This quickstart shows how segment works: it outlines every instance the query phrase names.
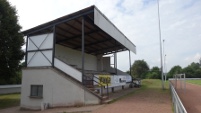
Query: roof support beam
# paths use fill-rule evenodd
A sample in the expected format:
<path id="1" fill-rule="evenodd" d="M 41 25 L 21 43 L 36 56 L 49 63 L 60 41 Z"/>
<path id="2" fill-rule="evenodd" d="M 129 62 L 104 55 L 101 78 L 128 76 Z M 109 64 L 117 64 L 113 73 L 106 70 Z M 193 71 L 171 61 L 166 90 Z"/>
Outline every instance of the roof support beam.
<path id="1" fill-rule="evenodd" d="M 95 28 L 100 29 L 101 32 L 105 33 L 105 32 L 94 24 L 94 20 L 87 15 L 85 17 L 85 21 L 86 21 L 94 25 Z M 104 37 L 102 34 L 98 33 L 97 33 L 99 36 Z M 113 39 L 113 36 L 112 38 L 109 34 L 108 36 Z M 106 32 L 106 34 L 107 34 L 107 33 Z"/>
<path id="2" fill-rule="evenodd" d="M 90 29 L 92 29 L 86 25 L 85 24 L 85 28 Z M 77 20 L 74 20 L 77 22 L 81 24 L 81 22 Z"/>
<path id="3" fill-rule="evenodd" d="M 72 25 L 68 24 L 70 23 L 65 23 L 65 25 L 69 26 L 79 32 L 80 32 L 80 29 L 77 28 Z M 77 19 L 73 20 L 75 21 Z M 78 21 L 76 21 L 76 22 L 77 22 Z M 81 25 L 82 25 L 82 24 L 81 23 Z"/>
<path id="4" fill-rule="evenodd" d="M 62 34 L 57 33 L 57 36 L 60 37 L 64 38 L 68 38 L 68 37 Z M 67 43 L 71 45 L 72 45 L 72 48 L 74 44 L 75 46 L 75 41 L 74 43 L 70 42 Z M 55 42 L 58 44 L 64 43 L 66 42 L 61 42 L 59 43 Z M 76 43 L 77 43 L 77 42 L 76 41 Z"/>
<path id="5" fill-rule="evenodd" d="M 30 35 L 39 31 L 52 27 L 58 25 L 62 23 L 67 22 L 69 21 L 83 16 L 94 12 L 94 10 L 90 10 L 84 13 L 81 13 L 81 14 L 71 17 L 61 21 L 55 22 L 53 22 L 57 20 L 52 21 L 52 24 L 45 26 L 44 28 L 42 25 L 40 29 L 34 29 L 36 30 L 32 29 L 29 30 L 33 32 L 30 32 L 26 31 L 29 33 L 24 32 L 23 34 Z"/>
<path id="6" fill-rule="evenodd" d="M 87 44 L 85 44 L 85 48 L 86 47 L 98 44 L 106 42 L 111 40 L 113 39 L 106 39 L 104 40 L 103 40 L 91 43 Z M 82 47 L 80 46 L 78 46 L 73 49 L 78 49 Z"/>
<path id="7" fill-rule="evenodd" d="M 72 33 L 65 29 L 58 26 L 56 27 L 59 29 L 72 35 L 76 35 L 73 33 Z"/>
<path id="8" fill-rule="evenodd" d="M 99 51 L 102 53 L 105 52 L 102 50 L 106 50 L 107 51 L 109 49 L 115 49 L 113 50 L 111 51 L 115 51 L 116 48 L 121 47 L 123 45 L 118 45 L 116 46 L 112 46 L 105 48 L 100 49 L 92 51 L 89 51 L 89 53 L 93 53 Z"/>
<path id="9" fill-rule="evenodd" d="M 104 55 L 115 53 L 115 51 L 113 50 L 108 51 L 110 50 L 105 50 L 107 51 L 102 51 L 94 53 L 97 55 L 101 54 Z M 128 49 L 120 49 L 118 50 L 117 51 L 117 52 L 126 51 Z M 92 53 L 91 52 L 91 54 L 92 54 Z"/>
<path id="10" fill-rule="evenodd" d="M 64 42 L 77 38 L 79 38 L 83 35 L 81 34 L 71 37 L 66 38 L 68 39 L 63 39 L 56 42 L 58 43 Z M 98 30 L 94 30 L 86 33 L 84 34 L 87 35 L 100 31 Z"/>
<path id="11" fill-rule="evenodd" d="M 61 37 L 65 38 L 67 37 L 61 34 L 57 34 L 59 33 L 55 34 L 58 36 L 56 37 Z M 67 45 L 71 45 L 71 47 L 74 47 L 75 44 L 70 42 L 69 41 Z M 58 43 L 55 44 L 62 44 L 62 42 Z M 64 44 L 64 43 L 63 42 L 63 44 Z"/>

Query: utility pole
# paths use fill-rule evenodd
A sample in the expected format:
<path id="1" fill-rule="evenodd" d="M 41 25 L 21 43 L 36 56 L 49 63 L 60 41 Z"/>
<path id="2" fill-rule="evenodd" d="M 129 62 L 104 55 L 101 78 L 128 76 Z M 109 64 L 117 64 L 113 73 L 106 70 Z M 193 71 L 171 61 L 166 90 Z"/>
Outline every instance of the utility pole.
<path id="1" fill-rule="evenodd" d="M 164 56 L 164 71 L 165 75 L 164 73 L 165 77 L 165 81 L 166 83 L 167 73 L 166 60 L 166 53 Z"/>
<path id="2" fill-rule="evenodd" d="M 165 80 L 166 83 L 166 72 L 167 74 L 166 67 L 166 60 L 165 47 L 165 39 L 163 39 L 163 54 L 164 60 L 163 64 L 164 62 L 163 69 L 163 73 Z"/>
<path id="3" fill-rule="evenodd" d="M 157 0 L 158 6 L 158 18 L 159 32 L 159 36 L 160 48 L 160 52 L 161 66 L 161 73 L 162 87 L 163 91 L 165 88 L 164 89 L 164 84 L 163 71 L 163 60 L 162 55 L 163 57 L 162 53 L 162 49 L 161 38 L 161 30 L 160 21 L 160 17 L 159 4 L 159 0 Z"/>

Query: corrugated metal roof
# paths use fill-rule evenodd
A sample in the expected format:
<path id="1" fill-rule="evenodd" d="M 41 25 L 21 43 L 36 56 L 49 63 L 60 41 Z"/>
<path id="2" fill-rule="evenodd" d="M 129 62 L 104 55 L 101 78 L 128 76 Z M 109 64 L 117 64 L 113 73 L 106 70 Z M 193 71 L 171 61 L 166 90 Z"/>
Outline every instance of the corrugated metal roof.
<path id="1" fill-rule="evenodd" d="M 56 32 L 55 30 L 56 43 L 76 50 L 80 50 L 81 52 L 82 34 L 82 18 L 84 18 L 84 22 L 85 26 L 84 28 L 85 36 L 85 52 L 91 54 L 96 55 L 103 54 L 101 55 L 108 54 L 123 51 L 130 49 L 128 46 L 124 45 L 124 43 L 120 42 L 113 37 L 98 26 L 94 23 L 94 10 L 97 9 L 94 5 L 90 7 L 86 8 L 76 12 L 59 18 L 49 22 L 40 25 L 27 30 L 22 32 L 25 36 L 30 36 L 39 35 L 41 34 L 53 32 L 53 28 L 55 25 Z M 129 40 L 125 37 L 125 40 L 129 42 L 135 49 L 135 45 Z M 122 34 L 118 29 L 116 30 Z"/>

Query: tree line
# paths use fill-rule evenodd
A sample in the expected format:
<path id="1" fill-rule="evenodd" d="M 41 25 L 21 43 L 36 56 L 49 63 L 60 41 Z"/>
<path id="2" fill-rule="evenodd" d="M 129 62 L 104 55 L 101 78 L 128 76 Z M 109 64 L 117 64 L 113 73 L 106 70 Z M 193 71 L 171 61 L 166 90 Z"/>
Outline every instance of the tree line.
<path id="1" fill-rule="evenodd" d="M 24 56 L 24 53 L 21 48 L 24 44 L 24 42 L 23 35 L 20 33 L 21 27 L 18 23 L 18 18 L 16 9 L 10 5 L 10 3 L 6 0 L 0 0 L 0 85 L 5 84 L 17 84 L 21 82 L 21 66 L 19 65 Z"/>
<path id="2" fill-rule="evenodd" d="M 147 61 L 141 60 L 136 60 L 131 67 L 131 74 L 133 78 L 139 78 L 146 79 L 144 78 L 151 79 L 161 79 L 161 71 L 159 67 L 155 66 L 150 69 L 147 63 L 145 62 Z M 193 62 L 186 67 L 182 68 L 181 66 L 177 65 L 171 68 L 169 72 L 167 74 L 167 79 L 169 78 L 173 78 L 174 75 L 177 74 L 185 73 L 187 79 L 188 78 L 201 78 L 201 64 Z M 127 73 L 130 73 L 128 70 Z"/>

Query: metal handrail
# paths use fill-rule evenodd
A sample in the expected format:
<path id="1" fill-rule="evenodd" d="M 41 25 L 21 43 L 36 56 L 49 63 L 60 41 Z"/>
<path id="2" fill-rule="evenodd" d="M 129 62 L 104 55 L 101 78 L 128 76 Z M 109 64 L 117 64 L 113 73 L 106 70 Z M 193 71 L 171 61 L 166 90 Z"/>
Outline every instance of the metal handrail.
<path id="1" fill-rule="evenodd" d="M 187 113 L 187 112 L 180 99 L 172 84 L 170 81 L 169 84 L 171 90 L 172 96 L 172 100 L 174 105 L 174 109 L 175 113 Z"/>
<path id="2" fill-rule="evenodd" d="M 91 78 L 90 79 L 94 82 L 95 82 L 99 85 L 101 86 L 101 96 L 103 96 L 103 87 L 104 87 L 101 83 L 96 81 L 96 80 L 93 79 L 93 77 L 99 80 L 100 82 L 100 79 L 99 78 L 95 76 L 91 77 L 85 75 L 85 77 Z M 107 84 L 106 82 L 107 88 L 107 96 L 109 97 L 108 82 Z"/>

